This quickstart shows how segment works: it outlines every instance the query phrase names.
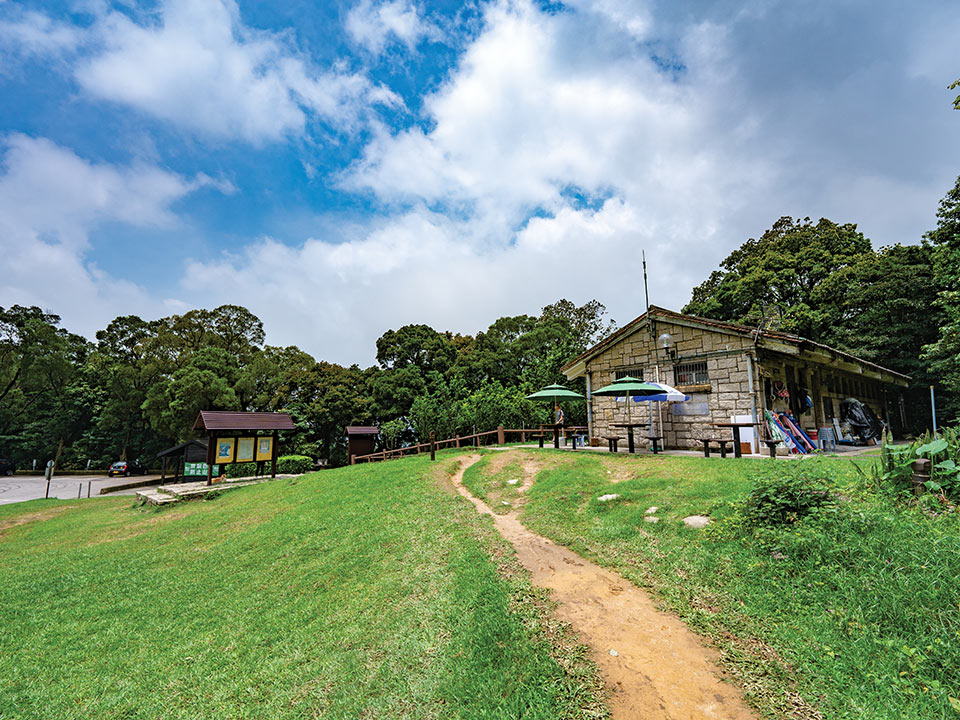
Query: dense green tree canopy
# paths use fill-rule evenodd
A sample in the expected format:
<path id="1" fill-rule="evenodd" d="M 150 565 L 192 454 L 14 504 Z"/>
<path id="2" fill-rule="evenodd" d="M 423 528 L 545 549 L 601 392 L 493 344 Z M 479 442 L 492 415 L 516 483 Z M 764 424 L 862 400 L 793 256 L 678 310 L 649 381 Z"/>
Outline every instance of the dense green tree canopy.
<path id="1" fill-rule="evenodd" d="M 694 288 L 691 301 L 684 307 L 684 312 L 709 318 L 750 324 L 773 323 L 780 329 L 813 339 L 821 338 L 829 327 L 830 315 L 823 307 L 831 301 L 822 289 L 823 283 L 834 273 L 855 263 L 860 257 L 874 253 L 870 241 L 852 224 L 838 224 L 823 218 L 815 224 L 808 218 L 798 222 L 789 217 L 782 217 L 758 239 L 751 238 L 721 262 L 721 269 L 713 272 L 708 280 Z"/>
<path id="2" fill-rule="evenodd" d="M 604 320 L 605 310 L 596 300 L 579 307 L 563 299 L 544 308 L 540 316 L 524 315 L 499 319 L 476 337 L 442 332 L 420 323 L 386 331 L 377 342 L 377 365 L 364 370 L 320 361 L 296 347 L 268 347 L 261 321 L 243 307 L 232 305 L 196 310 L 151 321 L 134 316 L 120 316 L 96 334 L 95 346 L 59 327 L 59 319 L 36 308 L 0 308 L 0 455 L 12 455 L 22 462 L 57 457 L 70 466 L 83 465 L 88 459 L 99 468 L 120 457 L 138 457 L 151 464 L 158 450 L 190 437 L 196 416 L 202 409 L 285 411 L 292 415 L 298 431 L 283 440 L 286 448 L 339 463 L 346 461 L 346 425 L 380 423 L 393 444 L 413 441 L 435 431 L 442 437 L 504 423 L 534 423 L 548 420 L 547 409 L 524 400 L 524 395 L 544 384 L 563 380 L 558 367 L 613 326 Z"/>

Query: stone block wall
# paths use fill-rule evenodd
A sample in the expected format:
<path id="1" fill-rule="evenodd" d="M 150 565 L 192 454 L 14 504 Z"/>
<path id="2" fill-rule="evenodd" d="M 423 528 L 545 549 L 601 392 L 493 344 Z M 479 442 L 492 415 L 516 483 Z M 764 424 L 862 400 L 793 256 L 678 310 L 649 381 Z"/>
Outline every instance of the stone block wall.
<path id="1" fill-rule="evenodd" d="M 656 338 L 666 331 L 672 335 L 679 362 L 706 362 L 709 381 L 705 386 L 687 391 L 692 400 L 682 404 L 652 403 L 654 433 L 658 429 L 661 416 L 665 446 L 676 448 L 700 448 L 699 437 L 731 437 L 731 430 L 711 427 L 711 422 L 728 422 L 732 416 L 751 414 L 751 402 L 747 350 L 753 347 L 750 339 L 718 331 L 707 330 L 658 321 L 652 337 L 645 326 L 589 362 L 587 368 L 593 389 L 597 389 L 614 381 L 617 370 L 634 369 L 642 371 L 643 380 L 656 381 L 658 365 L 660 381 L 675 386 L 674 363 L 656 344 Z M 592 398 L 594 436 L 616 435 L 625 439 L 626 429 L 612 427 L 612 423 L 626 421 L 627 413 L 624 402 L 608 398 Z M 650 418 L 649 403 L 631 403 L 630 418 L 632 422 L 646 421 Z M 641 429 L 635 436 L 644 437 L 647 433 Z"/>

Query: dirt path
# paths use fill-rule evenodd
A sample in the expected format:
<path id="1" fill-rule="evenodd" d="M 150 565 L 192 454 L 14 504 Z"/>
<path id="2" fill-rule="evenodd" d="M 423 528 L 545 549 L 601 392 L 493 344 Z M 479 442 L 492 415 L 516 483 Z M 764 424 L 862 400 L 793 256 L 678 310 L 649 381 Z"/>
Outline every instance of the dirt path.
<path id="1" fill-rule="evenodd" d="M 482 501 L 472 496 L 462 484 L 463 471 L 481 458 L 478 454 L 465 457 L 452 480 L 458 491 L 475 505 L 478 511 L 491 516 L 498 530 L 515 548 L 520 561 L 532 574 L 533 584 L 551 589 L 553 599 L 559 603 L 556 615 L 573 626 L 593 649 L 593 657 L 612 691 L 610 703 L 613 718 L 620 720 L 639 718 L 646 720 L 695 720 L 706 719 L 747 720 L 755 717 L 744 703 L 738 688 L 718 680 L 719 669 L 715 664 L 716 653 L 709 649 L 677 618 L 657 610 L 647 594 L 621 577 L 526 529 L 514 515 L 497 515 Z"/>

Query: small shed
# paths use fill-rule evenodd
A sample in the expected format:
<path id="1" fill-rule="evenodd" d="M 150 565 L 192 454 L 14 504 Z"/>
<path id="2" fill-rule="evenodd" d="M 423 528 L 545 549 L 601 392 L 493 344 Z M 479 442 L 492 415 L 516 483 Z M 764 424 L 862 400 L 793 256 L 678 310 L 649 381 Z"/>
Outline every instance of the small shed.
<path id="1" fill-rule="evenodd" d="M 379 427 L 375 426 L 349 426 L 345 429 L 348 440 L 348 458 L 351 465 L 354 463 L 354 457 L 370 454 L 375 451 L 376 441 L 380 434 Z"/>
<path id="2" fill-rule="evenodd" d="M 271 462 L 271 476 L 275 478 L 278 453 L 278 431 L 283 430 L 295 430 L 292 417 L 286 413 L 220 411 L 200 411 L 193 429 L 206 433 L 208 437 L 206 458 L 207 468 L 207 483 L 212 484 L 212 469 L 215 464 L 228 464 L 254 461 L 258 463 L 258 471 L 267 460 Z"/>
<path id="3" fill-rule="evenodd" d="M 157 454 L 157 459 L 162 459 L 162 469 L 161 480 L 165 480 L 168 463 L 172 457 L 175 461 L 175 473 L 174 480 L 179 482 L 184 463 L 201 463 L 206 461 L 208 445 L 206 437 L 201 439 L 193 439 L 167 449 Z"/>

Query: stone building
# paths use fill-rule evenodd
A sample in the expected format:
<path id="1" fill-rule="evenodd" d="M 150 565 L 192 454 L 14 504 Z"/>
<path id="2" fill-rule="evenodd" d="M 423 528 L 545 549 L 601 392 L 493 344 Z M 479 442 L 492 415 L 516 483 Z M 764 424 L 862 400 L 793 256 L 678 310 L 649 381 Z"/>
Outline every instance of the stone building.
<path id="1" fill-rule="evenodd" d="M 834 418 L 841 419 L 840 402 L 852 396 L 868 406 L 898 434 L 905 423 L 903 393 L 911 378 L 854 356 L 795 335 L 690 316 L 653 306 L 645 313 L 562 367 L 568 380 L 585 376 L 588 393 L 626 375 L 670 384 L 691 397 L 687 403 L 631 403 L 631 421 L 645 421 L 652 415 L 654 431 L 661 429 L 666 447 L 681 448 L 699 447 L 698 438 L 730 436 L 729 432 L 710 426 L 715 422 L 763 420 L 765 410 L 780 412 L 790 409 L 805 430 L 832 426 Z M 624 400 L 590 396 L 588 411 L 589 436 L 626 435 L 626 430 L 612 427 L 612 423 L 623 421 L 626 415 Z"/>

